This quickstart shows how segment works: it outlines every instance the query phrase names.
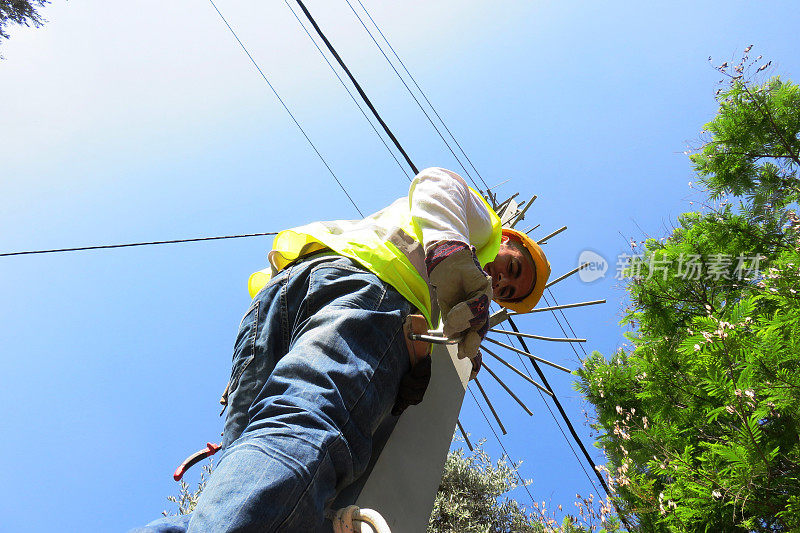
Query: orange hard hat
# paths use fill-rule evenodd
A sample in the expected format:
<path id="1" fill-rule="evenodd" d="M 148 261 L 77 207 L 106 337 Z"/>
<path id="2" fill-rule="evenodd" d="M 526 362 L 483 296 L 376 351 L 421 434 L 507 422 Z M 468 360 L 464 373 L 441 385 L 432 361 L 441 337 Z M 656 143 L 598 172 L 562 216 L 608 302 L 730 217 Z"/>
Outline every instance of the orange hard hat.
<path id="1" fill-rule="evenodd" d="M 541 247 L 531 238 L 526 234 L 510 228 L 502 228 L 502 235 L 506 236 L 521 245 L 529 252 L 534 264 L 535 270 L 535 283 L 530 293 L 522 299 L 515 301 L 497 301 L 498 304 L 513 311 L 522 313 L 531 311 L 541 299 L 543 292 L 551 271 L 550 265 Z"/>

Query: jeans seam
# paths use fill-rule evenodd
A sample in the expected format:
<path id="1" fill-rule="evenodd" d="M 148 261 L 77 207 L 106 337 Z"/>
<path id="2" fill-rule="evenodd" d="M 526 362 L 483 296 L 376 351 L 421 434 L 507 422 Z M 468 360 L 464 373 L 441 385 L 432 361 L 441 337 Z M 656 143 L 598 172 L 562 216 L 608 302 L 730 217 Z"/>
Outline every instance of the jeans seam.
<path id="1" fill-rule="evenodd" d="M 279 305 L 280 313 L 281 335 L 280 337 L 282 342 L 281 353 L 285 353 L 288 351 L 290 342 L 289 337 L 289 323 L 288 296 L 287 294 L 289 283 L 294 266 L 288 268 L 288 271 L 286 277 L 286 281 L 282 287 L 281 286 Z"/>
<path id="2" fill-rule="evenodd" d="M 347 419 L 341 427 L 346 427 L 352 419 L 352 413 L 360 402 L 367 390 L 374 380 L 374 371 L 368 382 L 352 405 L 347 411 Z M 387 355 L 387 354 L 394 344 L 398 333 L 403 330 L 403 325 L 401 320 L 401 325 L 392 336 L 387 346 L 384 350 L 376 366 L 376 368 L 380 367 Z"/>
<path id="3" fill-rule="evenodd" d="M 258 334 L 259 328 L 260 310 L 260 306 L 261 302 L 259 301 L 255 307 L 254 320 L 254 324 L 250 339 L 250 343 L 251 355 L 255 357 L 255 342 Z"/>
<path id="4" fill-rule="evenodd" d="M 319 474 L 324 460 L 330 458 L 330 447 L 343 438 L 341 432 L 339 432 L 335 440 L 329 445 L 325 445 L 325 454 L 323 458 L 319 463 L 314 473 L 311 477 L 306 487 L 298 499 L 295 505 L 283 521 L 279 524 L 275 531 L 277 531 L 292 518 L 306 495 L 308 493 L 316 478 Z"/>
<path id="5" fill-rule="evenodd" d="M 248 342 L 250 349 L 250 355 L 241 365 L 238 370 L 234 368 L 229 382 L 228 396 L 232 395 L 237 389 L 242 376 L 255 357 L 255 341 L 258 330 L 258 322 L 260 314 L 260 300 L 256 300 L 250 307 L 240 323 L 239 329 L 246 319 L 253 311 L 253 329 Z"/>
<path id="6" fill-rule="evenodd" d="M 380 296 L 378 299 L 376 304 L 372 310 L 373 311 L 375 311 L 380 307 L 384 300 L 387 292 L 387 287 L 385 283 L 383 281 L 378 278 L 381 283 L 382 291 Z"/>
<path id="7" fill-rule="evenodd" d="M 254 297 L 253 301 L 250 306 L 242 317 L 239 324 L 238 329 L 241 329 L 241 327 L 247 317 L 253 310 L 255 306 L 259 305 L 259 300 L 255 299 Z"/>

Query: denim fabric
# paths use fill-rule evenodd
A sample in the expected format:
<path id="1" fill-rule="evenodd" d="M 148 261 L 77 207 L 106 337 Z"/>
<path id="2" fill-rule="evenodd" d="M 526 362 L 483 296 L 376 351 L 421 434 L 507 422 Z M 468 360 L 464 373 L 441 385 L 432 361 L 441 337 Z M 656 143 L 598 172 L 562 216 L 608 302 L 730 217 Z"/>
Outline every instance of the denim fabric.
<path id="1" fill-rule="evenodd" d="M 282 271 L 254 298 L 241 323 L 235 344 L 222 450 L 217 454 L 218 460 L 191 518 L 181 517 L 166 517 L 138 531 L 165 532 L 309 532 L 330 530 L 323 522 L 323 511 L 340 489 L 350 484 L 364 472 L 372 455 L 374 433 L 383 419 L 388 416 L 397 395 L 400 378 L 410 369 L 409 357 L 402 334 L 402 323 L 412 307 L 396 290 L 349 259 L 338 256 L 315 256 Z"/>

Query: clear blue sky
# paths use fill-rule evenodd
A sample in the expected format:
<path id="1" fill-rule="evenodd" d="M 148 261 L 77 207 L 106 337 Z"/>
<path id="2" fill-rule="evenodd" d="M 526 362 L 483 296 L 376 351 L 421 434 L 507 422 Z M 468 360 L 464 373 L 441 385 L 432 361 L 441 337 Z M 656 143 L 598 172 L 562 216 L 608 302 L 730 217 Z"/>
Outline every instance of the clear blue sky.
<path id="1" fill-rule="evenodd" d="M 705 60 L 728 61 L 749 44 L 774 63 L 776 74 L 799 78 L 797 2 L 529 2 L 375 2 L 364 1 L 489 184 L 513 178 L 501 191 L 540 195 L 523 226 L 541 223 L 537 236 L 566 224 L 570 229 L 546 247 L 556 276 L 574 267 L 579 253 L 589 247 L 611 261 L 608 278 L 588 285 L 573 278 L 556 287 L 560 303 L 607 297 L 609 304 L 568 313 L 577 335 L 589 339 L 586 348 L 608 354 L 619 346 L 622 292 L 613 277 L 616 255 L 626 251 L 627 237 L 660 236 L 697 195 L 686 186 L 694 179 L 684 151 L 715 111 L 714 92 L 719 76 Z M 55 1 L 42 12 L 49 22 L 38 30 L 11 27 L 12 40 L 2 43 L 0 67 L 0 252 L 270 231 L 321 219 L 357 218 L 357 214 L 206 1 Z M 0 258 L 0 319 L 3 482 L 0 486 L 0 531 L 123 531 L 156 518 L 177 490 L 170 473 L 187 454 L 219 438 L 218 398 L 226 384 L 236 327 L 248 303 L 246 276 L 265 265 L 270 238 L 77 253 Z M 283 4 L 220 0 L 218 4 L 362 210 L 370 213 L 407 192 L 407 181 Z M 343 2 L 313 0 L 309 6 L 418 166 L 459 168 Z M 503 374 L 536 413 L 529 419 L 486 375 L 484 379 L 510 433 L 502 439 L 512 458 L 525 460 L 521 470 L 535 498 L 571 509 L 575 493 L 594 493 L 536 392 L 520 380 Z M 569 376 L 546 372 L 589 445 L 582 404 Z M 488 437 L 487 449 L 497 458 L 499 447 L 468 394 L 461 418 L 473 438 Z M 574 368 L 578 360 L 567 345 L 530 342 L 537 353 Z M 553 317 L 543 314 L 519 321 L 525 331 L 561 336 Z M 528 495 L 518 490 L 513 496 L 529 504 Z"/>

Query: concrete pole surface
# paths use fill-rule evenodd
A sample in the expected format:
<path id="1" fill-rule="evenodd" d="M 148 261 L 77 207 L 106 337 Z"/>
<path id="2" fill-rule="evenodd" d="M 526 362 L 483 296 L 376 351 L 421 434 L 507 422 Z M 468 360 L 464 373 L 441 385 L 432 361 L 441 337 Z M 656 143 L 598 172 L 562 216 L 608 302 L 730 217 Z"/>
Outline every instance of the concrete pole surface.
<path id="1" fill-rule="evenodd" d="M 354 503 L 360 507 L 374 509 L 382 515 L 393 533 L 423 533 L 426 529 L 441 479 L 444 465 L 465 393 L 471 369 L 471 361 L 457 359 L 457 346 L 434 345 L 432 353 L 432 377 L 423 401 L 419 405 L 409 407 L 401 416 L 383 449 L 373 461 L 372 470 L 368 473 L 359 494 L 344 489 L 334 504 L 335 509 Z"/>

